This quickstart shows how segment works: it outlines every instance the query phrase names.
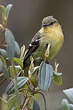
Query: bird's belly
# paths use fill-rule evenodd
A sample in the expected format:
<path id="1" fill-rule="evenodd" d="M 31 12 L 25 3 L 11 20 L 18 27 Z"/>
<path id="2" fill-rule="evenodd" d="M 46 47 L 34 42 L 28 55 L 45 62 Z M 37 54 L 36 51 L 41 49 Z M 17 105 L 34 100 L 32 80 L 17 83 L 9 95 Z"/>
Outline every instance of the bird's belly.
<path id="1" fill-rule="evenodd" d="M 42 44 L 41 42 L 40 48 L 39 46 L 36 51 L 36 53 L 35 51 L 32 55 L 34 59 L 35 59 L 35 58 L 39 60 L 40 59 L 44 59 L 46 50 L 47 48 L 46 49 L 46 44 L 49 44 L 49 42 L 51 46 L 49 52 L 48 60 L 52 59 L 55 55 L 56 57 L 56 55 L 62 46 L 63 42 L 63 39 L 57 39 L 59 40 L 53 39 L 47 39 L 45 43 L 45 39 Z"/>
<path id="2" fill-rule="evenodd" d="M 35 58 L 39 60 L 39 59 L 43 59 L 45 54 L 45 51 L 46 49 L 44 45 L 42 46 L 41 44 L 40 48 L 39 46 L 35 52 L 34 51 L 32 55 L 34 59 L 35 59 Z"/>

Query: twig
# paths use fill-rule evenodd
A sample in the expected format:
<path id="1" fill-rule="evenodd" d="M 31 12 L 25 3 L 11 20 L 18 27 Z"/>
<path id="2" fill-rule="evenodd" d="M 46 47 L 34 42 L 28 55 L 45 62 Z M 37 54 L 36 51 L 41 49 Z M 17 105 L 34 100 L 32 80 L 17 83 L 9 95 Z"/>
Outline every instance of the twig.
<path id="1" fill-rule="evenodd" d="M 0 81 L 0 85 L 4 83 L 5 83 L 6 79 L 8 81 L 12 81 L 11 78 L 7 79 L 8 78 L 5 78 Z"/>
<path id="2" fill-rule="evenodd" d="M 30 95 L 26 100 L 21 110 L 24 110 L 27 104 L 28 104 L 31 97 Z"/>
<path id="3" fill-rule="evenodd" d="M 7 47 L 7 44 L 0 44 L 0 48 L 3 47 Z"/>

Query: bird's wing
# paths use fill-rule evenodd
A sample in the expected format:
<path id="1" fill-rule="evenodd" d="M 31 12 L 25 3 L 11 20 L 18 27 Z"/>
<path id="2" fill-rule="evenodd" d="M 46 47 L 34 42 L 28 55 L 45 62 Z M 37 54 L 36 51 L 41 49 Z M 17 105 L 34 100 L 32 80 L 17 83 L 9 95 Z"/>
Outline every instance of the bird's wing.
<path id="1" fill-rule="evenodd" d="M 23 64 L 25 65 L 26 60 L 32 55 L 32 54 L 39 46 L 41 35 L 40 37 L 40 32 L 37 32 L 35 36 L 33 38 L 30 44 L 29 45 L 29 46 L 25 55 L 24 58 Z"/>

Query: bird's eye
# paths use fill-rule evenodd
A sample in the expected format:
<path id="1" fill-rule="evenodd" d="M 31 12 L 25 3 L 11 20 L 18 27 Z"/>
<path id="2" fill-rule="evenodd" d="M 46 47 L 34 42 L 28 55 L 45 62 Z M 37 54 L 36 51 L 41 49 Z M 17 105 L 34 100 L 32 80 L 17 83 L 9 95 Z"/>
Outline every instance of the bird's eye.
<path id="1" fill-rule="evenodd" d="M 54 21 L 48 24 L 42 24 L 43 27 L 45 27 L 53 25 L 56 21 Z"/>
<path id="2" fill-rule="evenodd" d="M 54 21 L 50 23 L 49 26 L 53 25 L 56 21 Z"/>

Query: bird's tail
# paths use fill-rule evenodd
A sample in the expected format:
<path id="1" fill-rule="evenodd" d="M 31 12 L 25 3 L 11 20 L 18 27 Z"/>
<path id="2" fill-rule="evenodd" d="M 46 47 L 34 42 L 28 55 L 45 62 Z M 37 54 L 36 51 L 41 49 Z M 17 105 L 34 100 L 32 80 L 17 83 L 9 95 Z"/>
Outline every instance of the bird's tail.
<path id="1" fill-rule="evenodd" d="M 30 64 L 30 59 L 29 57 L 26 61 L 24 58 L 23 65 L 24 75 L 27 76 L 28 76 L 28 72 Z"/>

